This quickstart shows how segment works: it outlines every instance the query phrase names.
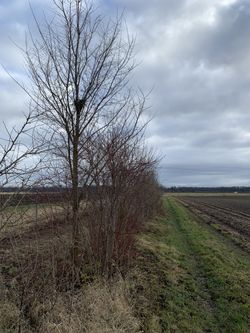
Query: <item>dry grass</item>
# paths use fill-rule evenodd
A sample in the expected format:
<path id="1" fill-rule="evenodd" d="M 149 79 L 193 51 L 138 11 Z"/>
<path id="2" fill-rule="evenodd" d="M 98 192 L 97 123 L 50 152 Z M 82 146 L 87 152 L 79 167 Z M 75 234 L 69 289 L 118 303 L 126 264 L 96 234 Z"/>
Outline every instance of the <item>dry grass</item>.
<path id="1" fill-rule="evenodd" d="M 58 300 L 52 312 L 46 318 L 43 322 L 40 333 L 112 333 L 140 333 L 140 322 L 133 316 L 133 307 L 129 304 L 127 296 L 126 283 L 121 279 L 109 286 L 103 282 L 96 282 L 88 286 L 84 290 L 73 296 L 61 295 Z"/>
<path id="2" fill-rule="evenodd" d="M 50 210 L 48 215 L 39 226 L 29 223 L 22 225 L 15 229 L 15 233 L 5 237 L 1 244 L 0 251 L 2 262 L 0 269 L 3 278 L 0 282 L 0 333 L 94 333 L 140 333 L 140 321 L 135 317 L 133 306 L 129 298 L 129 287 L 127 282 L 120 277 L 108 283 L 103 280 L 96 280 L 90 284 L 86 284 L 87 279 L 83 279 L 82 288 L 74 291 L 69 285 L 64 288 L 59 287 L 65 285 L 65 279 L 64 272 L 69 272 L 67 261 L 70 245 L 69 229 L 67 223 L 57 213 L 57 220 L 53 221 L 53 215 Z"/>
<path id="3" fill-rule="evenodd" d="M 0 305 L 0 332 L 3 333 L 10 333 L 15 332 L 15 326 L 16 328 L 19 320 L 20 314 L 19 310 L 14 303 L 9 302 L 5 300 L 1 300 Z"/>
<path id="4" fill-rule="evenodd" d="M 69 276 L 71 271 L 70 267 L 71 229 L 63 212 L 53 207 L 41 207 L 39 212 L 39 224 L 32 222 L 33 207 L 28 211 L 14 211 L 17 217 L 19 213 L 23 218 L 21 223 L 15 226 L 9 226 L 5 233 L 1 233 L 2 238 L 0 248 L 0 333 L 122 333 L 139 333 L 141 326 L 140 320 L 135 315 L 135 310 L 129 296 L 129 283 L 125 280 L 117 277 L 108 283 L 100 279 L 91 271 L 91 280 L 88 275 L 88 268 L 85 263 L 80 289 L 74 289 Z M 81 231 L 86 252 L 89 241 L 88 231 L 84 227 Z M 89 280 L 94 282 L 88 284 Z"/>
<path id="5" fill-rule="evenodd" d="M 95 282 L 85 287 L 76 293 L 58 293 L 57 297 L 34 305 L 30 313 L 30 317 L 36 324 L 35 330 L 30 326 L 30 322 L 26 321 L 22 318 L 20 323 L 22 333 L 81 333 L 140 333 L 140 322 L 135 317 L 133 313 L 133 306 L 129 303 L 128 296 L 127 283 L 123 279 L 119 279 L 108 286 L 104 281 Z M 0 299 L 0 333 L 7 333 L 17 332 L 20 319 L 20 313 L 17 306 L 9 300 L 5 299 Z"/>
<path id="6" fill-rule="evenodd" d="M 25 233 L 32 225 L 37 224 L 41 225 L 41 224 L 45 223 L 50 219 L 54 219 L 62 215 L 66 215 L 62 207 L 54 205 L 45 204 L 41 205 L 29 205 L 25 206 L 9 207 L 3 210 L 0 210 L 0 223 L 1 237 L 4 237 L 6 233 Z"/>

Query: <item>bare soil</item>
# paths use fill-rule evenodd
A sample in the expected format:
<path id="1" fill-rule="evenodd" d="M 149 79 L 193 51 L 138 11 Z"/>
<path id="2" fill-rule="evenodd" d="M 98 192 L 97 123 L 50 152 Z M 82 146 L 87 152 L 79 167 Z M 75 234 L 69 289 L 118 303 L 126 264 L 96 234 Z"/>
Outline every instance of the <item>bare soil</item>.
<path id="1" fill-rule="evenodd" d="M 224 234 L 228 235 L 235 243 L 250 252 L 250 196 L 215 196 L 193 196 L 189 195 L 179 197 L 178 200 L 186 206 L 195 214 L 199 216 L 202 220 L 211 225 Z"/>

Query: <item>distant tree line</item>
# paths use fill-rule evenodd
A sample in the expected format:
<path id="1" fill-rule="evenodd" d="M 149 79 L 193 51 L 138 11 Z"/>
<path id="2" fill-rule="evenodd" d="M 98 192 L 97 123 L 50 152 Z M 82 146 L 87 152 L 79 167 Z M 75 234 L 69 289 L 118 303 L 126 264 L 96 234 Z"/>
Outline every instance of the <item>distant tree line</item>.
<path id="1" fill-rule="evenodd" d="M 224 187 L 195 187 L 177 186 L 174 186 L 170 187 L 162 187 L 163 192 L 179 193 L 183 193 L 187 192 L 194 193 L 212 193 L 210 192 L 217 193 L 250 193 L 250 187 L 240 186 Z"/>

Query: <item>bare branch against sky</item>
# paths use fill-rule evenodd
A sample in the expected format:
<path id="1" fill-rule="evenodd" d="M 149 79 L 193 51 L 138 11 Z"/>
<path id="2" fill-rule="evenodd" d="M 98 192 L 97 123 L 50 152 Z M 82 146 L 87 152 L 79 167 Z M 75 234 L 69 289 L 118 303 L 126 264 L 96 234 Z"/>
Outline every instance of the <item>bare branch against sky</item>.
<path id="1" fill-rule="evenodd" d="M 159 170 L 161 182 L 168 185 L 250 185 L 248 170 L 250 158 L 250 115 L 249 111 L 250 99 L 250 76 L 249 72 L 250 58 L 249 34 L 250 30 L 250 2 L 245 0 L 215 0 L 193 1 L 189 0 L 171 1 L 158 0 L 149 2 L 138 0 L 99 0 L 98 5 L 103 12 L 114 17 L 125 9 L 128 30 L 136 34 L 137 44 L 137 61 L 141 63 L 133 77 L 134 83 L 148 90 L 154 87 L 150 102 L 151 109 L 154 119 L 147 134 L 149 143 L 158 148 L 164 157 Z M 23 46 L 28 25 L 33 29 L 28 1 L 1 1 L 0 10 L 1 27 L 0 40 L 1 46 L 0 61 L 12 74 L 25 81 L 25 75 L 22 69 L 22 57 L 12 40 Z M 1 68 L 0 80 L 1 119 L 11 124 L 19 123 L 21 111 L 25 108 L 25 97 Z M 32 0 L 31 4 L 38 18 L 43 15 L 49 1 Z"/>

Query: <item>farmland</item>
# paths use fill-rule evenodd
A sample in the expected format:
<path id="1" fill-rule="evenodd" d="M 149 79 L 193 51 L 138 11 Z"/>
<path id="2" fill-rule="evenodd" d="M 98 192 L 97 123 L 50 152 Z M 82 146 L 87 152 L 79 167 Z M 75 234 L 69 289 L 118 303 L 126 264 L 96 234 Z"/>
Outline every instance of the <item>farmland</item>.
<path id="1" fill-rule="evenodd" d="M 184 195 L 179 197 L 178 196 L 178 201 L 183 203 L 190 210 L 205 222 L 232 239 L 235 243 L 249 251 L 250 251 L 250 195 L 216 195 L 202 196 Z"/>
<path id="2" fill-rule="evenodd" d="M 146 289 L 147 299 L 151 300 L 147 314 L 147 332 L 216 332 L 241 333 L 250 332 L 250 258 L 247 250 L 235 243 L 229 234 L 223 233 L 212 225 L 206 222 L 200 201 L 207 200 L 204 196 L 195 198 L 188 196 L 179 197 L 167 196 L 165 202 L 166 216 L 158 219 L 152 226 L 151 230 L 140 237 L 140 248 L 143 254 L 140 267 L 144 274 L 143 295 Z M 219 223 L 213 216 L 213 223 Z M 211 211 L 206 212 L 206 218 Z M 227 202 L 223 197 L 222 202 Z M 239 228 L 239 234 L 243 230 Z"/>
<path id="3" fill-rule="evenodd" d="M 217 196 L 168 195 L 163 199 L 164 209 L 161 214 L 146 225 L 144 231 L 139 233 L 137 239 L 137 253 L 123 277 L 113 276 L 110 286 L 89 271 L 82 277 L 82 287 L 75 292 L 74 301 L 77 307 L 73 312 L 80 324 L 87 323 L 82 332 L 102 332 L 102 326 L 112 327 L 109 332 L 160 333 L 207 332 L 245 333 L 250 331 L 250 275 L 249 236 L 249 221 L 247 211 L 249 196 Z M 10 281 L 14 281 L 18 265 L 21 265 L 22 280 L 26 285 L 25 296 L 32 304 L 32 308 L 26 313 L 18 309 L 18 297 L 6 299 L 0 306 L 3 314 L 0 318 L 6 327 L 12 328 L 9 332 L 15 332 L 14 328 L 21 317 L 25 325 L 35 318 L 39 325 L 46 325 L 46 331 L 43 327 L 38 332 L 56 332 L 58 314 L 67 309 L 67 293 L 64 274 L 69 272 L 67 262 L 63 263 L 66 255 L 64 248 L 70 237 L 70 227 L 63 218 L 64 213 L 56 207 L 38 206 L 39 225 L 32 223 L 32 205 L 30 209 L 30 223 L 23 223 L 15 239 L 15 252 L 11 251 L 14 236 L 7 233 L 1 243 L 0 252 L 2 259 L 2 278 L 9 294 Z M 60 277 L 59 290 L 53 297 L 60 298 L 61 304 L 53 303 L 53 309 L 50 316 L 36 317 L 37 308 L 49 306 L 40 302 L 40 298 L 33 300 L 29 288 L 35 288 L 34 282 L 41 283 L 40 278 L 44 273 L 53 274 L 55 268 L 63 271 Z M 59 324 L 67 330 L 73 323 L 66 313 Z M 52 293 L 46 277 L 45 292 Z M 57 262 L 56 267 L 50 257 L 52 250 Z M 3 311 L 6 307 L 15 309 L 15 313 Z M 84 309 L 84 313 L 78 313 L 78 307 Z M 93 316 L 85 316 L 95 310 Z M 95 299 L 95 304 L 93 309 L 93 299 Z M 36 267 L 30 270 L 29 266 Z M 60 273 L 57 269 L 56 274 Z"/>

